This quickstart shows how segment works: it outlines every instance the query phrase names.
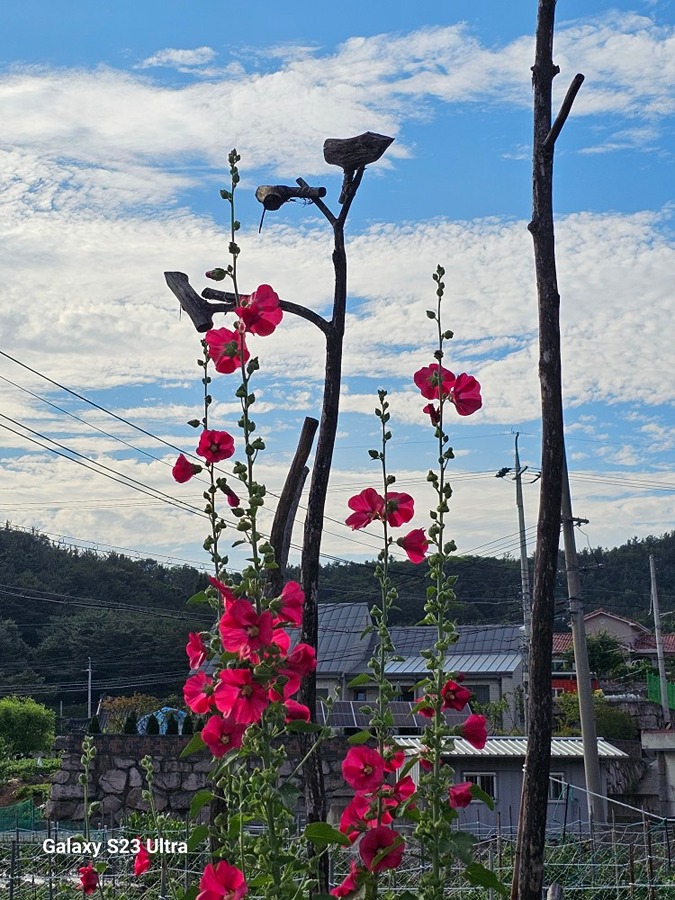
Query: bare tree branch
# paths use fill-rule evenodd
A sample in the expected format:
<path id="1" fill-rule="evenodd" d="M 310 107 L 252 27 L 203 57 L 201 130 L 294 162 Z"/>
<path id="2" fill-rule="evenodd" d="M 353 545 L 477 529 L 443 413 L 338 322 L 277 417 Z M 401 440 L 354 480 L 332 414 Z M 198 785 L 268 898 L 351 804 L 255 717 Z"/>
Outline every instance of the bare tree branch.
<path id="1" fill-rule="evenodd" d="M 564 125 L 571 111 L 572 106 L 584 80 L 584 74 L 578 73 L 574 78 L 571 83 L 552 128 L 551 129 L 543 142 L 542 149 L 545 150 L 552 148 Z"/>

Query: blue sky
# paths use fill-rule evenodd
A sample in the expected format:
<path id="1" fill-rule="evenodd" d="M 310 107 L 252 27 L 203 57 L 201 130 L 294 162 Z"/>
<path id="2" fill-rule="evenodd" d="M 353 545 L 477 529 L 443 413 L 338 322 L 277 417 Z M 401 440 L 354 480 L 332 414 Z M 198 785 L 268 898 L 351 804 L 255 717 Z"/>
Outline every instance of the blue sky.
<path id="1" fill-rule="evenodd" d="M 377 481 L 367 454 L 378 426 L 372 412 L 378 387 L 390 390 L 395 438 L 390 461 L 402 488 L 416 495 L 419 527 L 429 503 L 424 481 L 434 450 L 410 375 L 431 360 L 433 333 L 423 313 L 433 300 L 431 274 L 439 262 L 447 269 L 446 324 L 457 334 L 447 357 L 450 369 L 471 372 L 483 383 L 485 406 L 478 415 L 453 423 L 454 466 L 453 532 L 461 552 L 514 553 L 516 522 L 513 489 L 493 474 L 512 462 L 514 431 L 520 431 L 521 458 L 535 470 L 539 457 L 536 309 L 531 241 L 526 228 L 531 206 L 531 76 L 536 3 L 454 2 L 339 4 L 251 2 L 244 8 L 213 2 L 4 2 L 0 7 L 0 192 L 1 349 L 39 374 L 1 356 L 0 511 L 9 522 L 104 548 L 114 546 L 171 559 L 201 560 L 202 519 L 130 488 L 128 480 L 200 508 L 200 484 L 174 485 L 168 468 L 176 454 L 163 441 L 191 452 L 197 442 L 184 421 L 199 414 L 198 339 L 163 283 L 163 270 L 183 270 L 200 291 L 205 269 L 227 262 L 226 206 L 217 194 L 227 183 L 227 152 L 235 145 L 242 155 L 238 215 L 242 222 L 241 287 L 248 291 L 267 281 L 284 297 L 326 313 L 332 289 L 329 232 L 313 207 L 291 204 L 268 216 L 260 236 L 254 188 L 261 183 L 292 183 L 298 175 L 327 188 L 329 205 L 336 208 L 341 176 L 322 161 L 322 140 L 374 130 L 396 138 L 383 160 L 368 170 L 349 219 L 350 299 L 343 402 L 323 550 L 334 558 L 362 558 L 377 552 L 378 540 L 343 527 L 348 496 Z M 672 4 L 657 2 L 562 2 L 558 3 L 556 105 L 577 71 L 587 77 L 556 150 L 555 195 L 563 336 L 567 437 L 575 513 L 591 520 L 580 542 L 604 547 L 674 528 L 673 475 L 673 191 L 675 39 Z M 261 358 L 258 420 L 270 448 L 260 464 L 273 492 L 278 491 L 303 418 L 319 412 L 323 356 L 318 333 L 289 317 L 273 337 L 254 345 Z M 229 381 L 217 383 L 214 416 L 231 430 L 236 412 Z M 43 374 L 141 428 L 142 433 L 47 382 Z M 530 534 L 536 520 L 537 484 L 525 488 Z M 124 485 L 72 461 L 103 463 Z M 36 446 L 58 440 L 63 457 Z"/>

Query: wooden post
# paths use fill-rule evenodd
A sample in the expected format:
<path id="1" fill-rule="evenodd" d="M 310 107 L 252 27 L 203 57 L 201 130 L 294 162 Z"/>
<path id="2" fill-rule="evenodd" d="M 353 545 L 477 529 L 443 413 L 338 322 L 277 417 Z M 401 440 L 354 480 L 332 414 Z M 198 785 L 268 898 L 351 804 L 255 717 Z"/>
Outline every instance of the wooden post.
<path id="1" fill-rule="evenodd" d="M 554 590 L 557 571 L 562 490 L 563 430 L 559 309 L 560 302 L 556 273 L 552 191 L 554 146 L 584 77 L 576 76 L 556 120 L 552 125 L 552 82 L 559 70 L 552 60 L 556 0 L 539 0 L 534 63 L 532 68 L 534 103 L 533 166 L 533 215 L 528 227 L 533 237 L 539 318 L 539 371 L 542 417 L 542 461 L 529 654 L 530 698 L 527 745 L 511 897 L 515 900 L 540 900 L 542 891 L 544 848 L 547 818 L 552 722 L 552 699 L 551 684 Z"/>

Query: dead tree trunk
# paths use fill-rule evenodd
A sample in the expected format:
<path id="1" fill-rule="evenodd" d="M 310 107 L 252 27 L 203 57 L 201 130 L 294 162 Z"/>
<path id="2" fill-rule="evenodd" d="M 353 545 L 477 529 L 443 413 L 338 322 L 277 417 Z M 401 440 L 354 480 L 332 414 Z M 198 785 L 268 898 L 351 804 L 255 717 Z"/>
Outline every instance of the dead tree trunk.
<path id="1" fill-rule="evenodd" d="M 557 286 L 552 190 L 554 149 L 556 139 L 569 113 L 584 76 L 576 76 L 554 125 L 551 113 L 552 81 L 559 70 L 552 60 L 555 0 L 539 0 L 533 78 L 534 104 L 533 177 L 533 215 L 528 227 L 533 237 L 539 314 L 539 370 L 542 417 L 542 448 L 541 479 L 529 655 L 530 667 L 530 685 L 528 737 L 511 900 L 540 900 L 543 880 L 543 862 L 546 828 L 552 723 L 551 668 L 555 584 L 559 545 L 564 443 L 561 379 L 561 359 L 559 313 L 560 299 Z"/>

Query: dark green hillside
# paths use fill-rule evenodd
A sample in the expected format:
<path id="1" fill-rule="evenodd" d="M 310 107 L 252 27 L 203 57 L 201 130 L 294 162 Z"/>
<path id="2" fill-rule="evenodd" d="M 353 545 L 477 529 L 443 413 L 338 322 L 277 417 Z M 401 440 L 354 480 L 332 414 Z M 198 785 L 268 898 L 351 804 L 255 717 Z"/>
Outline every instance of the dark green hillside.
<path id="1" fill-rule="evenodd" d="M 168 568 L 151 559 L 135 560 L 116 554 L 104 556 L 57 546 L 44 536 L 6 528 L 0 530 L 0 696 L 23 688 L 45 702 L 81 703 L 86 699 L 87 661 L 92 659 L 94 703 L 102 693 L 123 694 L 138 691 L 164 696 L 180 691 L 186 672 L 185 644 L 187 632 L 211 626 L 211 614 L 204 607 L 186 607 L 185 600 L 205 585 L 205 576 L 189 566 Z M 661 612 L 675 611 L 675 531 L 658 538 L 634 539 L 619 548 L 580 551 L 583 597 L 587 612 L 601 607 L 649 625 L 649 553 L 655 554 Z M 457 620 L 460 624 L 515 623 L 521 619 L 520 574 L 518 561 L 474 556 L 453 558 L 449 570 L 457 577 Z M 322 602 L 379 601 L 379 589 L 370 563 L 343 562 L 323 567 L 319 593 Z M 392 565 L 392 575 L 399 592 L 399 608 L 392 624 L 412 624 L 420 620 L 427 586 L 426 567 L 397 562 Z M 557 591 L 561 613 L 555 627 L 563 631 L 566 589 L 562 556 Z M 674 619 L 665 618 L 665 629 L 675 631 Z"/>
<path id="2" fill-rule="evenodd" d="M 152 560 L 134 560 L 114 553 L 104 557 L 57 546 L 42 535 L 5 528 L 0 531 L 0 696 L 20 687 L 33 687 L 36 698 L 48 702 L 80 703 L 85 699 L 88 658 L 92 658 L 93 694 L 132 692 L 135 687 L 147 693 L 167 694 L 180 688 L 186 669 L 185 645 L 187 632 L 211 625 L 209 610 L 185 607 L 185 600 L 203 586 L 206 578 L 190 566 L 167 568 Z"/>

